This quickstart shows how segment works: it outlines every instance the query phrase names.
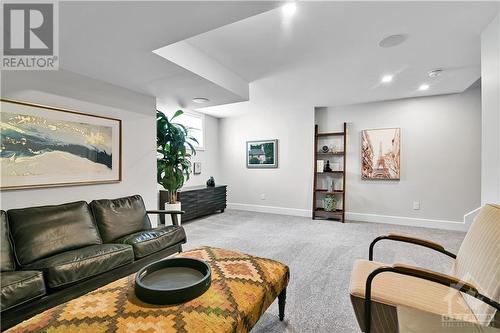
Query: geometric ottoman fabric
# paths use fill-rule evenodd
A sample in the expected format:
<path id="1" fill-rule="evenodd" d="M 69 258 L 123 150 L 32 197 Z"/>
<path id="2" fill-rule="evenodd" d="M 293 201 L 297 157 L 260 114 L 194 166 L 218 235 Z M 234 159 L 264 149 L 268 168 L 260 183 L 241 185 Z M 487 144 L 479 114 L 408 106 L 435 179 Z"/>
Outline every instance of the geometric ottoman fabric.
<path id="1" fill-rule="evenodd" d="M 191 257 L 206 261 L 212 268 L 212 282 L 210 288 L 201 296 L 183 304 L 170 306 L 147 304 L 137 299 L 134 292 L 135 274 L 126 277 L 41 313 L 6 331 L 10 333 L 25 332 L 48 332 L 52 333 L 71 332 L 108 333 L 114 332 L 141 333 L 180 332 L 206 333 L 221 332 L 249 332 L 261 316 L 286 286 L 289 281 L 289 267 L 276 261 L 228 250 L 210 247 L 203 247 L 178 254 L 177 257 Z"/>

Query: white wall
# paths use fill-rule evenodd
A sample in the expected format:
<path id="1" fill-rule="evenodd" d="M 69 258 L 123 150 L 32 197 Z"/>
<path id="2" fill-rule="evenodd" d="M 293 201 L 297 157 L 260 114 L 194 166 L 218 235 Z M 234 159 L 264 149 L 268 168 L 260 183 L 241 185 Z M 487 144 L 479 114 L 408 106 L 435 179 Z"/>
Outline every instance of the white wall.
<path id="1" fill-rule="evenodd" d="M 481 89 L 473 88 L 461 94 L 417 98 L 316 109 L 316 119 L 320 132 L 338 131 L 344 121 L 348 122 L 346 210 L 349 218 L 358 220 L 402 223 L 450 228 L 454 228 L 453 222 L 462 223 L 464 214 L 480 206 L 480 156 L 481 134 Z M 360 171 L 360 131 L 364 129 L 382 128 L 400 127 L 402 131 L 401 166 L 401 181 L 371 181 L 361 180 Z M 413 201 L 420 201 L 421 210 L 412 210 Z"/>
<path id="2" fill-rule="evenodd" d="M 220 179 L 220 166 L 219 143 L 219 119 L 204 114 L 205 133 L 204 134 L 204 150 L 198 150 L 196 154 L 192 158 L 192 162 L 201 162 L 202 165 L 201 170 L 201 174 L 196 175 L 192 174 L 189 180 L 185 184 L 184 186 L 206 185 L 206 182 L 210 176 L 214 176 L 215 182 L 221 184 Z"/>
<path id="3" fill-rule="evenodd" d="M 481 186 L 481 200 L 482 204 L 489 203 L 500 203 L 500 13 L 488 26 L 481 34 L 481 61 L 482 83 L 482 159 L 481 171 L 482 173 Z"/>
<path id="4" fill-rule="evenodd" d="M 347 191 L 346 208 L 350 219 L 376 222 L 391 223 L 464 230 L 463 215 L 480 206 L 481 91 L 477 87 L 460 94 L 427 97 L 327 108 L 316 112 L 321 131 L 338 131 L 344 121 L 349 122 Z M 221 180 L 228 185 L 229 208 L 304 216 L 310 216 L 312 205 L 313 147 L 314 109 L 306 106 L 281 106 L 270 102 L 262 105 L 248 105 L 252 112 L 219 120 L 220 139 Z M 398 182 L 360 182 L 359 132 L 362 128 L 402 127 L 402 179 Z M 279 169 L 247 169 L 245 162 L 245 142 L 249 140 L 270 139 L 279 139 Z M 421 202 L 421 209 L 416 211 L 411 208 L 414 200 Z M 263 193 L 266 200 L 260 199 Z"/>
<path id="5" fill-rule="evenodd" d="M 220 120 L 220 134 L 221 178 L 228 186 L 228 206 L 231 208 L 305 216 L 311 216 L 312 193 L 314 114 L 314 108 L 263 106 L 255 109 L 255 112 L 236 117 L 224 118 Z M 246 141 L 278 138 L 278 168 L 272 169 L 246 169 Z M 265 195 L 265 201 L 260 197 Z"/>
<path id="6" fill-rule="evenodd" d="M 113 198 L 140 193 L 143 197 L 147 207 L 154 210 L 157 206 L 156 186 L 155 145 L 156 128 L 155 121 L 155 98 L 139 94 L 135 92 L 63 70 L 59 71 L 2 71 L 2 98 L 7 98 L 71 109 L 86 113 L 112 117 L 122 119 L 122 181 L 118 183 L 107 184 L 4 191 L 0 193 L 2 209 L 61 203 L 80 200 L 90 201 L 94 199 L 105 198 Z"/>

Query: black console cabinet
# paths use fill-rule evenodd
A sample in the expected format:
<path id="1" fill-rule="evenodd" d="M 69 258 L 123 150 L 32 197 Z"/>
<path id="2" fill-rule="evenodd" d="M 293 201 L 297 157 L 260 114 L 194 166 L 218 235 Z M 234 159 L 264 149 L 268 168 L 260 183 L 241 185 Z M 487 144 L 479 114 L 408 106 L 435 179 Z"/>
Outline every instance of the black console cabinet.
<path id="1" fill-rule="evenodd" d="M 178 199 L 181 203 L 181 208 L 185 213 L 181 217 L 182 222 L 191 220 L 198 217 L 214 213 L 217 211 L 223 212 L 226 207 L 227 199 L 227 185 L 218 185 L 214 187 L 201 186 L 187 187 L 180 190 L 178 194 Z M 159 201 L 160 209 L 164 209 L 167 198 L 168 191 L 162 190 L 161 189 Z M 161 223 L 164 224 L 164 217 L 160 216 Z"/>

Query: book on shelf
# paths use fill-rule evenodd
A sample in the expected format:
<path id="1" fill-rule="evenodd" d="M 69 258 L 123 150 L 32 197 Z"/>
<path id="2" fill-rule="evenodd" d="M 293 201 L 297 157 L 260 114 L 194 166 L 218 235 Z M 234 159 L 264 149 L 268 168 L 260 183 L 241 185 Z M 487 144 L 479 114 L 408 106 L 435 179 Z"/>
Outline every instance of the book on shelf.
<path id="1" fill-rule="evenodd" d="M 321 172 L 321 174 L 324 170 L 324 160 L 318 160 L 316 161 L 317 165 L 317 172 Z"/>

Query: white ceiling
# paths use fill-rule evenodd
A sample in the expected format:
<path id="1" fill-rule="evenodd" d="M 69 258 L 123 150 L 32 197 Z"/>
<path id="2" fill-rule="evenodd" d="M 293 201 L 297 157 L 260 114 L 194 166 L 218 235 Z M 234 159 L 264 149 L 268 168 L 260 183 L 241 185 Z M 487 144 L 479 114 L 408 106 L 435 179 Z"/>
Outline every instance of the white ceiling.
<path id="1" fill-rule="evenodd" d="M 210 81 L 156 55 L 152 51 L 158 48 L 275 8 L 278 4 L 273 1 L 210 2 L 200 1 L 68 1 L 60 3 L 59 11 L 60 23 L 60 64 L 61 68 L 156 97 L 166 103 L 172 103 L 185 108 L 199 106 L 191 102 L 192 98 L 208 96 L 212 101 L 208 105 L 222 104 L 241 101 L 241 97 L 217 85 Z"/>
<path id="2" fill-rule="evenodd" d="M 480 33 L 498 12 L 499 2 L 320 2 L 306 1 L 298 2 L 296 15 L 287 21 L 283 17 L 278 2 L 240 1 L 161 2 L 157 1 L 126 1 L 122 2 L 60 2 L 60 54 L 61 68 L 157 97 L 162 104 L 191 108 L 200 107 L 190 101 L 195 97 L 207 97 L 212 101 L 200 111 L 219 117 L 231 116 L 240 112 L 249 112 L 263 99 L 313 106 L 338 105 L 428 95 L 461 92 L 480 77 Z M 250 83 L 250 102 L 227 104 L 246 100 L 219 84 L 185 62 L 176 64 L 159 56 L 152 51 L 184 40 L 199 56 L 207 57 L 207 63 L 216 61 L 226 71 Z M 408 40 L 398 47 L 383 49 L 376 44 L 385 36 L 400 33 L 408 35 Z M 446 69 L 441 77 L 430 81 L 426 72 L 436 68 Z M 389 85 L 380 85 L 380 78 L 386 74 L 395 74 L 394 81 Z M 424 93 L 416 89 L 425 81 L 432 87 Z"/>
<path id="3" fill-rule="evenodd" d="M 188 39 L 189 43 L 245 79 L 252 82 L 250 103 L 255 102 L 256 90 L 265 91 L 268 96 L 276 101 L 293 101 L 314 106 L 337 105 L 428 95 L 462 92 L 480 77 L 480 32 L 498 14 L 499 2 L 298 2 L 296 15 L 285 23 L 280 8 L 240 21 Z M 233 115 L 236 109 L 245 109 L 245 102 L 240 104 L 205 108 L 200 111 L 221 117 Z M 405 34 L 408 38 L 406 42 L 394 48 L 379 48 L 378 41 L 391 34 Z M 436 68 L 442 68 L 446 71 L 437 79 L 429 80 L 427 72 Z M 393 82 L 388 85 L 380 85 L 380 78 L 386 74 L 395 74 Z M 421 83 L 430 83 L 430 89 L 425 92 L 417 91 Z"/>

